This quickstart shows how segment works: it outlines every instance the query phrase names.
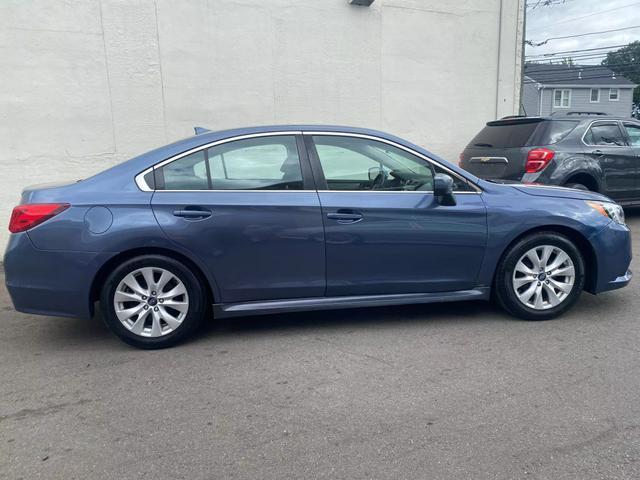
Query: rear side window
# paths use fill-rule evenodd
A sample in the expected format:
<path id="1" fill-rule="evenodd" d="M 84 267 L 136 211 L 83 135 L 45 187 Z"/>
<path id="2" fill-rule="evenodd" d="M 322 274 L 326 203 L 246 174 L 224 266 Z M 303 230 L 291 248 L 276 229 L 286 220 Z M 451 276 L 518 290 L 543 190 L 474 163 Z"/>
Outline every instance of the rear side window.
<path id="1" fill-rule="evenodd" d="M 544 122 L 545 127 L 541 135 L 540 139 L 536 139 L 535 143 L 539 145 L 549 145 L 554 144 L 560 141 L 573 131 L 579 123 L 578 121 L 564 120 L 553 120 Z"/>
<path id="2" fill-rule="evenodd" d="M 173 190 L 303 190 L 303 180 L 295 136 L 279 135 L 233 141 L 209 148 L 178 159 L 158 169 L 160 178 L 156 189 Z"/>
<path id="3" fill-rule="evenodd" d="M 591 126 L 584 137 L 584 141 L 587 145 L 598 146 L 622 146 L 626 145 L 623 135 L 617 123 L 596 123 Z"/>
<path id="4" fill-rule="evenodd" d="M 471 142 L 472 146 L 495 148 L 509 148 L 526 146 L 541 122 L 528 122 L 525 123 L 488 124 L 481 130 Z"/>

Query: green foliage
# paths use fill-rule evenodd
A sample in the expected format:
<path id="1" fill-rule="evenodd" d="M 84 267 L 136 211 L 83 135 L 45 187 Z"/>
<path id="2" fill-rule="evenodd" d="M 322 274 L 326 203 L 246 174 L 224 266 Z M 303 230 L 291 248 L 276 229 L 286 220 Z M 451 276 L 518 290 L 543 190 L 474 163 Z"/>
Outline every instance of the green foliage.
<path id="1" fill-rule="evenodd" d="M 640 41 L 634 41 L 628 45 L 617 50 L 608 53 L 606 58 L 602 61 L 602 65 L 606 66 L 616 73 L 623 76 L 636 84 L 640 85 Z M 640 108 L 640 87 L 636 87 L 633 99 L 636 109 Z"/>

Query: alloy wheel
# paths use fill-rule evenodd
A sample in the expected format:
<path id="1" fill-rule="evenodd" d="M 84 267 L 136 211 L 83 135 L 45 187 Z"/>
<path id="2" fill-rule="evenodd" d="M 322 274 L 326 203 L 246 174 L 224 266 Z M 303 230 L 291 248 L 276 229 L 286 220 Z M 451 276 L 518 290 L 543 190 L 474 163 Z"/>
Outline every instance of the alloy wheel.
<path id="1" fill-rule="evenodd" d="M 177 275 L 165 269 L 157 267 L 144 267 L 135 270 L 125 276 L 120 282 L 114 294 L 113 301 L 116 315 L 122 324 L 133 333 L 145 337 L 160 337 L 168 334 L 180 327 L 188 312 L 189 306 L 189 300 L 186 287 Z"/>
<path id="2" fill-rule="evenodd" d="M 575 269 L 574 264 L 569 255 L 559 247 L 551 245 L 540 245 L 529 250 L 517 261 L 512 277 L 512 286 L 519 301 L 527 307 L 537 310 L 545 310 L 558 306 L 568 298 L 573 289 L 575 280 Z"/>

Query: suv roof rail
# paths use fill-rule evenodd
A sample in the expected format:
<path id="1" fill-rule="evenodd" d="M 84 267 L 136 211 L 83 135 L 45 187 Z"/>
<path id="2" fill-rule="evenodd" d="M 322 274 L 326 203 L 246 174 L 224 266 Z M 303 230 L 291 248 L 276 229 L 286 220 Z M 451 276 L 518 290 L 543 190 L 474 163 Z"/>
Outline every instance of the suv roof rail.
<path id="1" fill-rule="evenodd" d="M 552 116 L 556 115 L 575 116 L 608 116 L 609 114 L 605 112 L 591 111 L 568 111 L 566 112 L 554 112 L 553 111 Z"/>

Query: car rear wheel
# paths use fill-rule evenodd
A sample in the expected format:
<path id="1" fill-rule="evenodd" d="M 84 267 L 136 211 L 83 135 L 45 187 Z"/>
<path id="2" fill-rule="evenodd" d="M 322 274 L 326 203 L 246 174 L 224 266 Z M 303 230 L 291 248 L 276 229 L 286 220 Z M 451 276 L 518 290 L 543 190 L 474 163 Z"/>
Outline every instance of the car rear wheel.
<path id="1" fill-rule="evenodd" d="M 198 277 L 187 267 L 173 258 L 157 255 L 144 255 L 126 261 L 113 270 L 105 282 L 101 296 L 101 307 L 104 319 L 108 327 L 125 342 L 139 348 L 152 349 L 169 347 L 183 340 L 201 323 L 205 313 L 206 298 L 204 289 Z"/>
<path id="2" fill-rule="evenodd" d="M 579 250 L 571 240 L 560 234 L 552 232 L 540 232 L 526 237 L 519 241 L 508 250 L 499 265 L 494 286 L 497 299 L 503 308 L 515 316 L 528 320 L 542 320 L 554 318 L 566 312 L 577 301 L 584 286 L 584 261 Z"/>

